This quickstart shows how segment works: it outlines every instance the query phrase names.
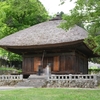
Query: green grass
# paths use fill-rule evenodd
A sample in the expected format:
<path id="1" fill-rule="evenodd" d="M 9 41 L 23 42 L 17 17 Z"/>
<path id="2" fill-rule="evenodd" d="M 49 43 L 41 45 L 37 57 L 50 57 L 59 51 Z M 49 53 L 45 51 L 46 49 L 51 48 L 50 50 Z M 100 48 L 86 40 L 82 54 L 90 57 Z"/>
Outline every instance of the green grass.
<path id="1" fill-rule="evenodd" d="M 30 88 L 32 89 L 28 89 L 12 90 L 0 91 L 0 100 L 100 100 L 100 90 L 86 89 L 44 89 L 34 88 Z"/>

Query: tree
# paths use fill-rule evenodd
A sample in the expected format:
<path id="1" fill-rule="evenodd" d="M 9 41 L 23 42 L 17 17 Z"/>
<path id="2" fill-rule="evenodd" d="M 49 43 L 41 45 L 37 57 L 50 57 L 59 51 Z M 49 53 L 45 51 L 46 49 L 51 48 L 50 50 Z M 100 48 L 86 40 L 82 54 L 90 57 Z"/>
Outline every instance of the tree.
<path id="1" fill-rule="evenodd" d="M 0 32 L 1 30 L 0 34 L 2 34 L 2 36 L 0 36 L 0 38 L 1 38 L 7 35 L 11 34 L 15 32 L 31 26 L 44 21 L 47 20 L 48 14 L 47 12 L 41 3 L 37 0 L 7 0 L 3 2 L 0 2 L 0 6 L 1 10 L 0 17 L 1 15 L 0 22 L 1 27 Z"/>
<path id="2" fill-rule="evenodd" d="M 81 27 L 82 27 L 88 31 L 89 33 L 88 37 L 89 38 L 85 39 L 85 43 L 87 43 L 93 51 L 99 54 L 100 54 L 100 0 L 77 0 L 76 3 L 76 4 L 75 8 L 71 10 L 69 15 L 65 15 L 64 14 L 63 19 L 67 21 L 64 23 L 62 23 L 61 27 L 66 30 L 68 30 L 68 29 L 73 27 L 75 24 L 80 26 Z M 67 0 L 61 0 L 61 3 L 63 3 Z M 69 0 L 72 1 L 74 0 Z"/>
<path id="3" fill-rule="evenodd" d="M 8 35 L 15 33 L 15 32 L 31 26 L 47 20 L 48 18 L 48 14 L 44 7 L 39 0 L 0 0 L 0 38 L 2 38 Z M 1 55 L 5 55 L 5 53 L 7 57 L 8 52 L 6 52 L 2 50 L 1 51 Z M 11 57 L 14 58 L 11 55 L 14 55 L 10 53 L 10 58 Z"/>

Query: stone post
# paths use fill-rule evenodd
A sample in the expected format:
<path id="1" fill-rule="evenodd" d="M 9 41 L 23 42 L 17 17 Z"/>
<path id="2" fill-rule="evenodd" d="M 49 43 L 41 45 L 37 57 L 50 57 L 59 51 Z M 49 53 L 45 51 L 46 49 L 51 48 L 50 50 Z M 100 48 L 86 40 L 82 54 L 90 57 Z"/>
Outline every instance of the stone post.
<path id="1" fill-rule="evenodd" d="M 94 75 L 94 80 L 95 84 L 93 85 L 97 86 L 98 84 L 97 75 Z"/>
<path id="2" fill-rule="evenodd" d="M 23 80 L 23 75 L 20 75 L 20 80 Z"/>

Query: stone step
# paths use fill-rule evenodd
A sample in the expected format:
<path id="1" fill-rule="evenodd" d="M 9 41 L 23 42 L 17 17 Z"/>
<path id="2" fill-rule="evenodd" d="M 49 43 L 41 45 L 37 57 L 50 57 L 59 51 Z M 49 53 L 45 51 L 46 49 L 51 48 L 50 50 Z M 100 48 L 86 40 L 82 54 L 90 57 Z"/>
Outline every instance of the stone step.
<path id="1" fill-rule="evenodd" d="M 33 79 L 47 79 L 47 76 L 45 75 L 40 75 L 42 76 L 36 75 L 30 75 L 28 79 L 30 80 Z"/>
<path id="2" fill-rule="evenodd" d="M 44 86 L 46 82 L 46 79 L 42 78 L 44 79 L 38 79 L 34 78 L 36 79 L 32 78 L 34 79 L 30 78 L 32 79 L 28 78 L 30 79 L 25 79 L 21 82 L 17 83 L 16 86 L 20 86 L 33 87 L 37 88 L 40 87 Z"/>

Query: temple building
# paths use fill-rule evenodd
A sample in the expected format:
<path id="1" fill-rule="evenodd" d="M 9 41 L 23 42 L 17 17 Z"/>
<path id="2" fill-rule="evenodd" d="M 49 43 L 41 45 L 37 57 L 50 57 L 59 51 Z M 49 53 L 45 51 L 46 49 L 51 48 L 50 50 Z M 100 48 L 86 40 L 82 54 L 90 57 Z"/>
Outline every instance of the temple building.
<path id="1" fill-rule="evenodd" d="M 21 55 L 23 58 L 23 66 L 22 64 L 23 75 L 25 75 L 36 74 L 38 71 L 38 66 L 41 61 L 43 70 L 47 65 L 48 64 L 50 64 L 51 69 L 51 73 L 56 74 L 78 74 L 82 73 L 83 74 L 87 74 L 88 72 L 88 58 L 96 57 L 99 55 L 94 54 L 92 50 L 84 43 L 84 39 L 87 38 L 88 34 L 86 30 L 76 25 L 72 28 L 67 31 L 61 28 L 59 28 L 59 26 L 62 21 L 63 20 L 58 19 L 54 19 L 54 20 L 44 22 L 25 29 L 17 32 L 8 36 L 7 36 L 0 40 L 0 47 L 8 51 Z"/>

